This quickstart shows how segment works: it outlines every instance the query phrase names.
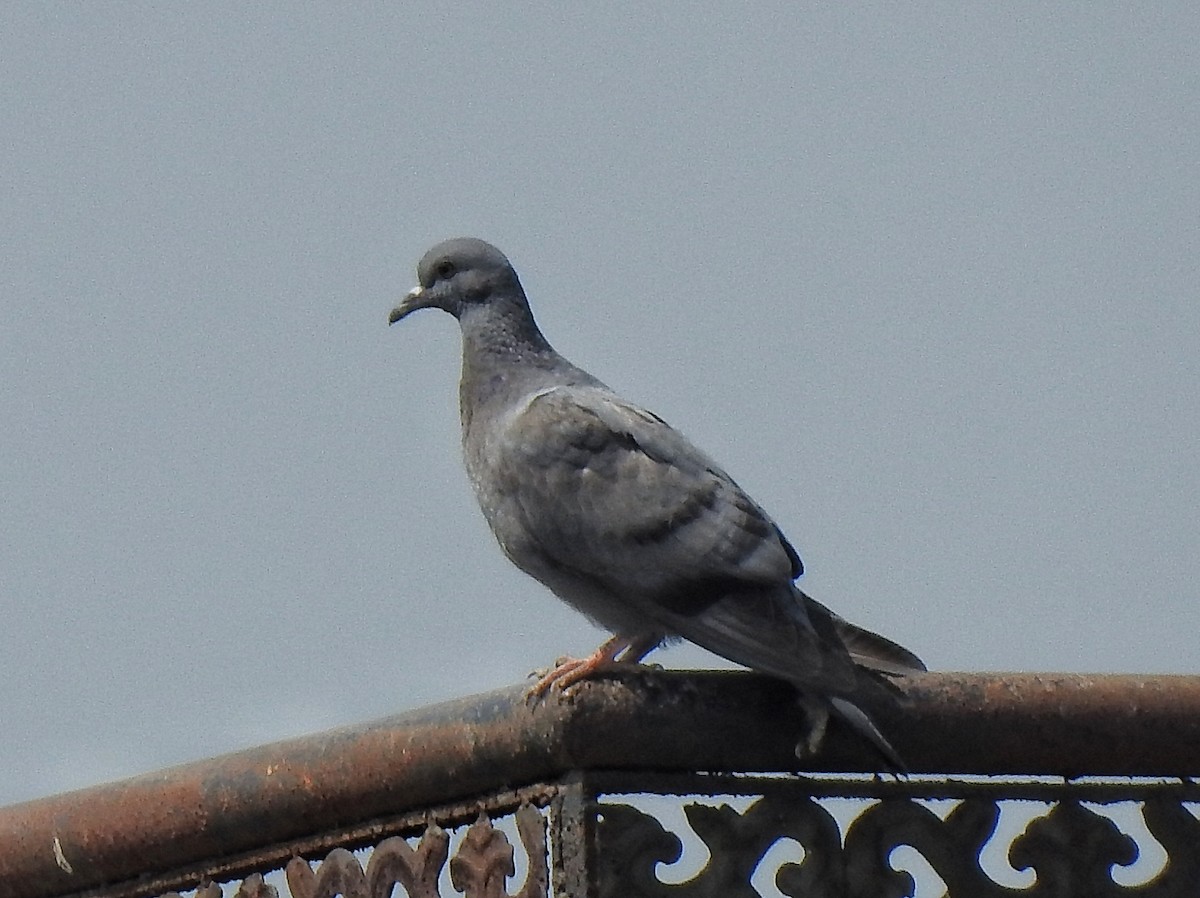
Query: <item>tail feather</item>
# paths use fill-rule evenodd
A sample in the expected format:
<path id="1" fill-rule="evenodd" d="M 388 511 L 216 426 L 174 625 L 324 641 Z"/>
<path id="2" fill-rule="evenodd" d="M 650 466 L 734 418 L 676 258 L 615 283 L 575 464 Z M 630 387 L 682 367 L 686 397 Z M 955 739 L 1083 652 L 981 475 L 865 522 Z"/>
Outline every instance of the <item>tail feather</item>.
<path id="1" fill-rule="evenodd" d="M 849 622 L 803 592 L 797 590 L 804 600 L 810 616 L 815 618 L 826 617 L 853 660 L 859 665 L 873 671 L 892 676 L 901 676 L 927 671 L 924 662 L 912 652 L 892 640 Z"/>
<path id="2" fill-rule="evenodd" d="M 830 696 L 828 700 L 831 707 L 838 716 L 872 745 L 894 773 L 905 774 L 909 772 L 899 755 L 866 714 L 857 706 L 846 699 Z"/>
<path id="3" fill-rule="evenodd" d="M 788 583 L 787 589 L 750 589 L 732 591 L 691 614 L 664 614 L 663 629 L 735 662 L 794 684 L 813 726 L 803 747 L 805 755 L 818 749 L 825 723 L 832 712 L 867 740 L 892 771 L 906 771 L 901 758 L 855 701 L 870 698 L 903 703 L 903 692 L 888 677 L 924 671 L 924 664 L 912 653 L 892 641 L 850 624 Z"/>

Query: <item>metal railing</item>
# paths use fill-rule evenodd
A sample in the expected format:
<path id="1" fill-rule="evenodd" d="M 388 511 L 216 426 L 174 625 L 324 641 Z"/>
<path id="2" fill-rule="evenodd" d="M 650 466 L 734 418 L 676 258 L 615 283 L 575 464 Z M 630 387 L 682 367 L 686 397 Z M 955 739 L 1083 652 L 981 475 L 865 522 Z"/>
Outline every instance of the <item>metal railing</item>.
<path id="1" fill-rule="evenodd" d="M 910 777 L 873 776 L 873 755 L 851 736 L 832 727 L 821 754 L 799 772 L 794 752 L 803 725 L 789 686 L 752 674 L 646 671 L 582 683 L 567 694 L 529 704 L 520 686 L 130 779 L 0 809 L 0 898 L 47 898 L 70 895 L 138 898 L 196 889 L 200 898 L 237 893 L 243 898 L 272 898 L 281 887 L 297 898 L 434 898 L 459 892 L 478 898 L 566 896 L 908 895 L 916 883 L 957 896 L 1200 896 L 1200 677 L 930 673 L 906 681 L 906 708 L 868 708 L 912 770 Z"/>

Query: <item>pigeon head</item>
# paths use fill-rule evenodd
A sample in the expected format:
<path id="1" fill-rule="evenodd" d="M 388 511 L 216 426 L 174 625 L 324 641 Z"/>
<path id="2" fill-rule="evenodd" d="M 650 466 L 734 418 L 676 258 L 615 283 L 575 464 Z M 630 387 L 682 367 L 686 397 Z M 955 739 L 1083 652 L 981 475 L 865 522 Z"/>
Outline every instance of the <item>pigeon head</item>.
<path id="1" fill-rule="evenodd" d="M 390 312 L 389 323 L 394 324 L 412 312 L 424 308 L 439 308 L 460 319 L 464 312 L 471 307 L 487 305 L 493 298 L 504 297 L 525 304 L 524 295 L 514 269 L 503 253 L 484 241 L 473 238 L 456 238 L 439 243 L 427 252 L 418 264 L 418 285 Z"/>

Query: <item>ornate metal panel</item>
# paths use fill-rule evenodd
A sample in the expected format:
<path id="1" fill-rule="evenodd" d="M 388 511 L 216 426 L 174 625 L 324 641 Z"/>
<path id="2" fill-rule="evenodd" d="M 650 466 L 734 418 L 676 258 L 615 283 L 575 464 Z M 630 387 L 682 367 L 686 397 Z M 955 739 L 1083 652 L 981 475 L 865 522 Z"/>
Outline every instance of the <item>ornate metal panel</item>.
<path id="1" fill-rule="evenodd" d="M 978 898 L 1068 896 L 1200 896 L 1200 821 L 1190 809 L 1200 798 L 1196 781 L 1086 783 L 935 779 L 888 781 L 881 780 L 713 778 L 700 790 L 673 777 L 646 784 L 654 790 L 742 796 L 741 806 L 693 800 L 681 802 L 693 848 L 705 854 L 699 870 L 681 882 L 668 882 L 661 874 L 664 865 L 677 864 L 685 854 L 681 834 L 664 828 L 661 813 L 647 812 L 642 790 L 632 805 L 611 794 L 598 803 L 597 882 L 599 898 L 692 898 L 758 896 L 764 881 L 783 895 L 878 898 L 913 895 L 919 884 L 925 894 Z M 1165 859 L 1160 869 L 1134 883 L 1119 883 L 1113 875 L 1134 863 L 1148 845 L 1123 832 L 1105 811 L 1119 805 L 1126 815 L 1135 814 Z M 1033 884 L 1021 887 L 1002 884 L 985 869 L 983 857 L 988 850 L 1005 856 L 1014 871 L 1031 871 Z M 765 856 L 784 839 L 796 844 L 802 857 L 760 871 Z M 998 829 L 1002 808 L 1020 803 L 1033 819 L 1019 829 Z M 928 866 L 920 881 L 895 863 L 898 848 L 911 848 Z M 841 826 L 823 798 L 853 798 L 859 809 Z M 950 809 L 941 815 L 930 806 L 933 799 Z"/>
<path id="2" fill-rule="evenodd" d="M 539 809 L 525 803 L 511 815 L 523 850 L 526 869 L 523 883 L 514 891 L 508 891 L 508 881 L 516 871 L 513 844 L 482 810 L 475 821 L 457 834 L 452 854 L 452 834 L 430 818 L 415 845 L 401 836 L 390 836 L 369 847 L 365 861 L 346 847 L 336 847 L 314 861 L 295 856 L 285 865 L 283 885 L 293 898 L 389 898 L 394 895 L 410 898 L 433 898 L 460 893 L 470 898 L 543 898 L 549 894 L 546 821 Z M 229 892 L 233 898 L 279 898 L 279 890 L 264 879 L 269 870 L 250 875 Z M 196 889 L 195 898 L 222 898 L 222 888 L 209 881 Z M 168 892 L 160 898 L 185 898 L 178 892 Z"/>
<path id="3" fill-rule="evenodd" d="M 350 898 L 389 898 L 398 885 L 409 898 L 440 898 L 440 878 L 449 855 L 450 835 L 435 822 L 430 822 L 415 849 L 401 837 L 390 837 L 374 847 L 365 869 L 351 852 L 337 847 L 321 861 L 316 872 L 306 860 L 294 857 L 286 867 L 287 880 L 293 898 L 332 898 L 338 894 Z M 548 875 L 545 821 L 539 810 L 525 804 L 514 815 L 527 860 L 527 871 L 523 885 L 513 893 L 506 891 L 507 880 L 515 874 L 514 849 L 504 832 L 495 828 L 487 815 L 481 812 L 477 820 L 467 828 L 448 867 L 453 888 L 471 898 L 543 898 L 547 893 Z"/>
<path id="4" fill-rule="evenodd" d="M 1200 785 L 1191 780 L 1092 782 L 928 778 L 904 780 L 839 777 L 752 777 L 632 774 L 592 772 L 540 789 L 545 808 L 526 802 L 507 815 L 504 805 L 493 805 L 493 814 L 511 821 L 526 872 L 517 884 L 514 844 L 483 810 L 472 823 L 448 831 L 430 817 L 418 838 L 391 835 L 376 842 L 364 857 L 340 846 L 310 859 L 295 856 L 285 866 L 285 886 L 293 898 L 445 898 L 456 893 L 472 898 L 585 898 L 748 898 L 764 894 L 817 898 L 888 898 L 918 894 L 1000 898 L 1200 896 L 1200 821 L 1191 809 L 1200 802 Z M 256 872 L 231 892 L 233 898 L 278 898 L 277 891 Z M 1119 874 L 1151 846 L 1165 857 L 1157 868 L 1121 883 Z M 1032 881 L 1019 886 L 999 880 L 983 860 L 989 852 Z M 1140 821 L 1140 840 L 1114 823 L 1112 808 Z M 1002 810 L 1020 805 L 1024 812 L 1021 826 L 1002 826 Z M 217 885 L 199 888 L 196 898 L 221 898 Z M 901 847 L 923 860 L 921 864 L 898 862 Z M 691 860 L 691 872 L 681 877 L 673 871 Z"/>

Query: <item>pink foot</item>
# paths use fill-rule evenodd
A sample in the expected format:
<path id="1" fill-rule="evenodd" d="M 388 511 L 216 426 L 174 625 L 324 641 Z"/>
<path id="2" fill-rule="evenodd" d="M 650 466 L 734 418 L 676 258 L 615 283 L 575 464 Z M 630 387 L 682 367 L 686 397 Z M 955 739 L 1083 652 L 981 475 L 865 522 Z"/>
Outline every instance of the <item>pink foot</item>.
<path id="1" fill-rule="evenodd" d="M 560 659 L 551 670 L 542 676 L 527 692 L 528 698 L 540 698 L 553 687 L 561 691 L 601 670 L 616 664 L 636 664 L 658 644 L 658 640 L 634 639 L 615 636 L 607 640 L 590 655 L 582 659 L 568 658 Z"/>

